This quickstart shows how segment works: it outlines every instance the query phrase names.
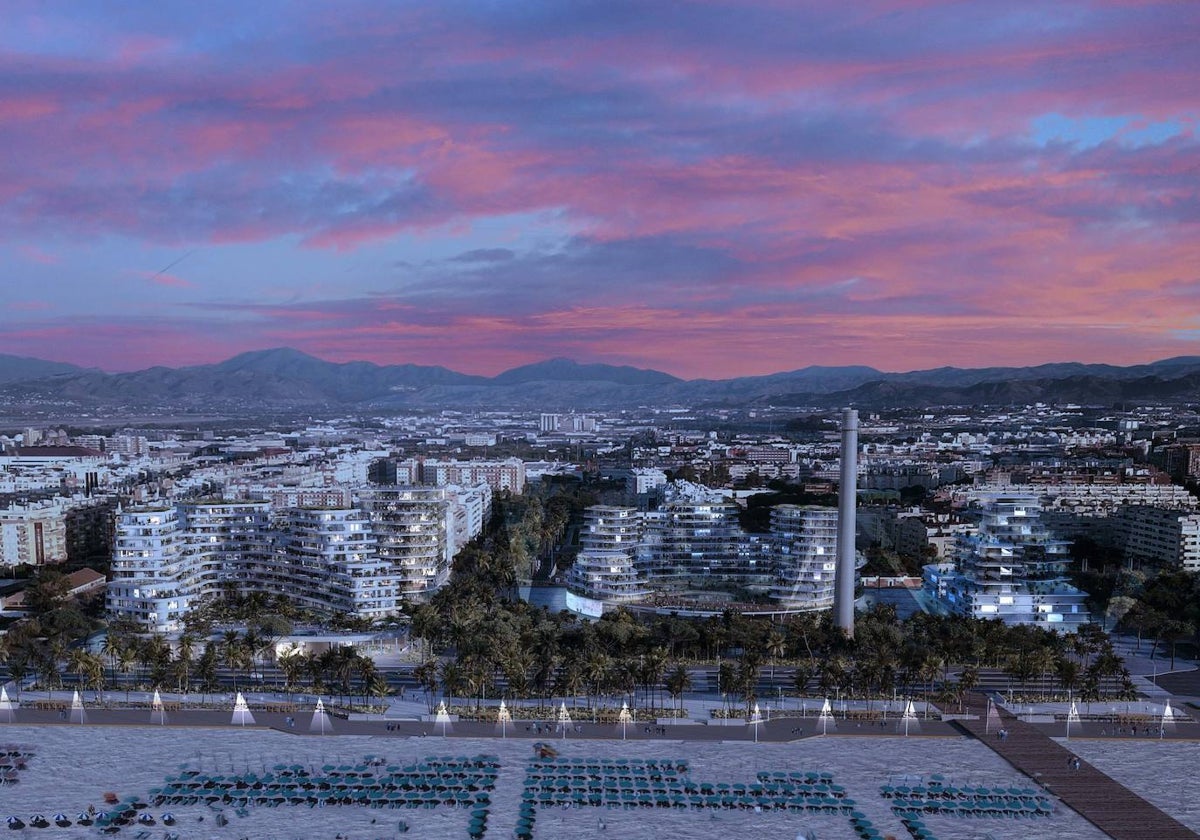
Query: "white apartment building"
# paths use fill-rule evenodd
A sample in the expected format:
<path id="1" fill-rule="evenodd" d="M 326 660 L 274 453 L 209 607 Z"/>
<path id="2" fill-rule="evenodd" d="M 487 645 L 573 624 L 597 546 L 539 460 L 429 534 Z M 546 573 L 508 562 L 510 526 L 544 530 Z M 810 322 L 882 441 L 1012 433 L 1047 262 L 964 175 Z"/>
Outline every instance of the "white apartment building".
<path id="1" fill-rule="evenodd" d="M 1192 572 L 1200 571 L 1200 513 L 1138 505 L 1121 507 L 1108 519 L 1112 544 L 1124 552 L 1125 556 L 1136 564 L 1144 564 L 1155 567 L 1178 568 Z"/>
<path id="2" fill-rule="evenodd" d="M 666 473 L 662 470 L 655 468 L 635 468 L 631 470 L 627 485 L 630 491 L 636 495 L 645 494 L 664 486 L 668 483 Z"/>
<path id="3" fill-rule="evenodd" d="M 14 505 L 0 512 L 0 568 L 26 564 L 36 566 L 61 563 L 67 559 L 67 542 L 66 523 L 63 507 L 52 503 Z"/>
<path id="4" fill-rule="evenodd" d="M 299 604 L 317 610 L 331 610 L 374 619 L 394 614 L 400 605 L 398 579 L 395 567 L 378 555 L 378 543 L 368 515 L 358 508 L 295 508 L 283 512 L 277 531 L 277 547 L 280 560 L 272 577 L 275 591 L 282 591 Z"/>
<path id="5" fill-rule="evenodd" d="M 379 556 L 395 568 L 401 596 L 407 598 L 426 599 L 447 582 L 450 571 L 450 559 L 447 555 L 447 514 L 449 507 L 446 487 L 393 486 L 374 488 L 361 494 L 361 504 L 369 515 L 378 541 Z"/>
<path id="6" fill-rule="evenodd" d="M 567 607 L 577 613 L 598 618 L 607 607 L 653 602 L 660 597 L 678 597 L 680 590 L 707 589 L 714 583 L 753 587 L 773 598 L 779 612 L 827 609 L 834 603 L 838 510 L 829 507 L 783 505 L 772 508 L 770 536 L 748 535 L 736 524 L 736 507 L 721 496 L 689 484 L 672 484 L 674 495 L 664 509 L 643 514 L 630 507 L 594 506 L 587 509 L 580 537 L 581 551 L 567 575 Z"/>
<path id="7" fill-rule="evenodd" d="M 952 611 L 977 618 L 998 619 L 1010 624 L 1028 623 L 1070 632 L 1089 619 L 1085 593 L 1066 582 L 1066 568 L 1069 561 L 1066 541 L 1053 539 L 1040 517 L 1041 510 L 1036 496 L 998 495 L 985 502 L 978 534 L 960 536 L 953 570 L 945 564 L 926 565 L 923 577 L 926 590 Z"/>
<path id="8" fill-rule="evenodd" d="M 786 608 L 800 610 L 819 610 L 833 607 L 835 593 L 836 551 L 839 514 L 837 508 L 814 506 L 779 505 L 771 509 L 771 545 L 774 562 L 774 583 L 771 595 Z"/>
<path id="9" fill-rule="evenodd" d="M 409 459 L 394 462 L 395 475 L 394 480 L 401 485 L 422 484 L 436 486 L 456 485 L 469 486 L 484 484 L 497 491 L 507 490 L 518 496 L 524 492 L 526 481 L 526 466 L 518 457 L 498 460 L 475 460 L 469 461 L 426 459 Z"/>
<path id="10" fill-rule="evenodd" d="M 676 482 L 669 486 L 667 498 L 661 508 L 646 515 L 647 545 L 650 577 L 657 581 L 673 581 L 682 586 L 690 585 L 692 581 L 707 578 L 743 577 L 750 572 L 750 560 L 737 517 L 738 506 L 719 493 L 702 486 L 685 482 Z"/>
<path id="11" fill-rule="evenodd" d="M 642 538 L 642 516 L 633 508 L 600 505 L 587 508 L 580 534 L 581 550 L 567 575 L 568 607 L 578 612 L 598 618 L 605 606 L 635 603 L 650 594 L 646 578 L 637 561 Z"/>
<path id="12" fill-rule="evenodd" d="M 107 587 L 106 606 L 111 615 L 130 619 L 153 631 L 171 631 L 181 628 L 183 618 L 200 595 L 192 560 L 183 556 L 185 535 L 174 507 L 163 505 L 124 511 L 119 514 L 112 566 L 112 579 Z"/>
<path id="13" fill-rule="evenodd" d="M 119 513 L 107 603 L 111 614 L 129 618 L 150 629 L 165 632 L 179 629 L 187 612 L 202 600 L 232 589 L 237 592 L 260 591 L 285 595 L 305 607 L 375 618 L 394 614 L 405 599 L 426 597 L 447 581 L 454 552 L 480 532 L 491 508 L 489 488 L 392 487 L 376 489 L 357 507 L 346 505 L 275 509 L 264 500 L 210 500 L 133 508 Z"/>

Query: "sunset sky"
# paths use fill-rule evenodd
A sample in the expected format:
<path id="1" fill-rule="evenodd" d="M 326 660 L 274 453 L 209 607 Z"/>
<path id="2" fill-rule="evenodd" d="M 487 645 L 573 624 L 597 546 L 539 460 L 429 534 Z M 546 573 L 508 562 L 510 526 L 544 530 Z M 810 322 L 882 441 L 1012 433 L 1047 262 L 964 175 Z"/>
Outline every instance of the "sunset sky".
<path id="1" fill-rule="evenodd" d="M 119 370 L 216 362 L 242 351 L 288 345 L 333 361 L 436 364 L 484 375 L 553 356 L 656 368 L 681 376 L 716 378 L 824 365 L 867 364 L 886 370 L 1071 361 L 1129 364 L 1200 352 L 1200 1 L 650 0 L 435 2 L 60 2 L 4 0 L 0 45 L 0 351 Z"/>

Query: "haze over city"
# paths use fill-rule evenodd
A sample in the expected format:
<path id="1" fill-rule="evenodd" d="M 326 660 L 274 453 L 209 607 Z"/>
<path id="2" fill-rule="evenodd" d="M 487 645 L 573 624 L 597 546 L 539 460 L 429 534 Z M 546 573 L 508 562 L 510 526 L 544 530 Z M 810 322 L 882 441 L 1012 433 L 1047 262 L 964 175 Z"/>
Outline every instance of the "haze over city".
<path id="1" fill-rule="evenodd" d="M 1192 2 L 945 2 L 433 3 L 87 5 L 9 2 L 0 39 L 0 275 L 6 293 L 0 351 L 118 370 L 211 363 L 247 350 L 286 345 L 335 361 L 436 364 L 483 375 L 553 356 L 662 369 L 678 376 L 718 378 L 822 365 L 868 364 L 885 370 L 1074 361 L 1131 364 L 1200 351 L 1197 102 L 1199 6 Z"/>

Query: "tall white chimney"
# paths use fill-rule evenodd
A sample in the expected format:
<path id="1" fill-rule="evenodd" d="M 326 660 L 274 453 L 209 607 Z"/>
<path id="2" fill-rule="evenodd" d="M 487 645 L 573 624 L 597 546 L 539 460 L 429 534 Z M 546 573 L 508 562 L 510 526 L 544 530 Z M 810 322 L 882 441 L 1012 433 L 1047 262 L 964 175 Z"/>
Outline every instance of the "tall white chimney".
<path id="1" fill-rule="evenodd" d="M 847 637 L 852 638 L 854 633 L 855 546 L 858 443 L 858 412 L 852 409 L 844 409 L 842 417 L 842 431 L 840 461 L 839 516 L 835 586 L 834 618 L 837 625 Z"/>

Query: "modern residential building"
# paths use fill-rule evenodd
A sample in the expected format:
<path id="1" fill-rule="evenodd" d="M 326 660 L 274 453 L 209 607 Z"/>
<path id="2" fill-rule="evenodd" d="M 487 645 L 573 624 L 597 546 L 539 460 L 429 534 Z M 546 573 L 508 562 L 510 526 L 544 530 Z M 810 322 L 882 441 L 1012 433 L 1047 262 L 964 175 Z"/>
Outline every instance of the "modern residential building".
<path id="1" fill-rule="evenodd" d="M 112 579 L 107 588 L 106 607 L 111 615 L 129 619 L 152 630 L 167 631 L 178 629 L 193 603 L 202 593 L 196 583 L 196 572 L 192 560 L 184 556 L 186 536 L 174 506 L 164 504 L 119 512 L 111 571 Z"/>
<path id="2" fill-rule="evenodd" d="M 659 510 L 646 515 L 648 573 L 656 582 L 687 587 L 698 582 L 710 583 L 722 579 L 741 578 L 754 571 L 737 518 L 738 506 L 722 494 L 689 482 L 674 482 L 669 488 L 664 503 Z"/>
<path id="3" fill-rule="evenodd" d="M 1137 505 L 1120 507 L 1109 519 L 1109 544 L 1120 550 L 1132 565 L 1162 568 L 1177 568 L 1192 572 L 1200 571 L 1200 513 Z"/>
<path id="4" fill-rule="evenodd" d="M 447 556 L 447 489 L 442 487 L 395 486 L 374 488 L 362 494 L 361 502 L 370 519 L 378 541 L 378 551 L 380 558 L 390 563 L 397 573 L 397 585 L 403 598 L 425 599 L 446 583 L 449 577 L 451 558 Z"/>
<path id="5" fill-rule="evenodd" d="M 179 630 L 186 614 L 203 600 L 227 591 L 279 593 L 308 608 L 374 618 L 394 614 L 405 599 L 426 598 L 447 581 L 454 552 L 479 533 L 490 506 L 490 489 L 482 486 L 471 488 L 400 487 L 376 488 L 357 506 L 312 506 L 275 509 L 265 500 L 210 500 L 155 504 L 119 512 L 107 602 L 110 614 L 129 618 L 155 631 Z"/>
<path id="6" fill-rule="evenodd" d="M 638 602 L 650 594 L 645 575 L 638 565 L 637 559 L 641 547 L 642 525 L 641 515 L 634 508 L 607 506 L 594 506 L 587 509 L 580 534 L 581 549 L 567 576 L 568 607 L 574 611 L 597 616 L 602 613 L 604 607 Z"/>
<path id="7" fill-rule="evenodd" d="M 924 578 L 927 592 L 951 611 L 978 618 L 999 619 L 1009 624 L 1032 624 L 1068 631 L 1089 620 L 1085 592 L 1067 583 L 1066 572 L 1069 560 L 1066 541 L 1053 539 L 1040 517 L 1040 507 L 1035 496 L 997 495 L 984 503 L 978 534 L 960 536 L 954 565 L 936 564 L 925 567 Z"/>
<path id="8" fill-rule="evenodd" d="M 276 529 L 279 562 L 273 575 L 275 586 L 297 603 L 316 610 L 329 610 L 375 619 L 394 614 L 399 606 L 398 575 L 393 565 L 379 556 L 376 539 L 369 516 L 361 508 L 295 508 L 284 511 Z"/>
<path id="9" fill-rule="evenodd" d="M 771 544 L 774 563 L 774 583 L 770 594 L 783 605 L 795 610 L 814 610 L 832 608 L 835 594 L 836 551 L 838 532 L 838 510 L 834 507 L 779 505 L 771 510 Z"/>
<path id="10" fill-rule="evenodd" d="M 673 484 L 671 500 L 662 510 L 642 513 L 631 507 L 593 506 L 586 511 L 580 538 L 581 550 L 567 577 L 567 607 L 583 615 L 598 616 L 606 609 L 622 605 L 670 603 L 682 609 L 710 610 L 720 602 L 719 592 L 754 591 L 761 601 L 771 600 L 764 610 L 775 613 L 826 609 L 833 606 L 839 514 L 837 508 L 785 505 L 772 509 L 770 535 L 746 534 L 737 524 L 735 505 L 718 494 L 684 483 Z"/>

